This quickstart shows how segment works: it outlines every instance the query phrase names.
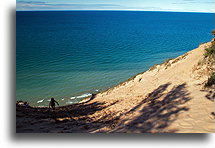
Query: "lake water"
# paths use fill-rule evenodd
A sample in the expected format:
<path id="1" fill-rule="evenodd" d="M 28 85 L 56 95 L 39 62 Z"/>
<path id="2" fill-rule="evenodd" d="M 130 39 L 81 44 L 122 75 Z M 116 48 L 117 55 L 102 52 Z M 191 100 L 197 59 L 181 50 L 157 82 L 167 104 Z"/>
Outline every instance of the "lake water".
<path id="1" fill-rule="evenodd" d="M 197 47 L 202 42 L 210 41 L 212 37 L 211 32 L 214 27 L 214 14 L 210 13 L 187 13 L 165 12 L 118 11 L 24 11 L 17 11 L 16 34 L 16 99 L 29 101 L 31 105 L 40 106 L 47 105 L 50 98 L 53 97 L 62 105 L 69 104 L 76 102 L 82 98 L 89 95 L 93 92 L 97 92 L 106 89 L 119 83 L 138 73 L 143 72 L 153 65 L 163 62 L 166 58 L 173 58 L 185 53 Z"/>

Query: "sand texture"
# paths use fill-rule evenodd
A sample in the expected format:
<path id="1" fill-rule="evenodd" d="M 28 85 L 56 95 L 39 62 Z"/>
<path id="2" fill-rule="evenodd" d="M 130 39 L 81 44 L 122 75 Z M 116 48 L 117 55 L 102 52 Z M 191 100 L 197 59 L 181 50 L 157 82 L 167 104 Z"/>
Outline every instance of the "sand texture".
<path id="1" fill-rule="evenodd" d="M 95 132 L 113 133 L 117 132 L 128 133 L 213 133 L 215 129 L 214 123 L 215 119 L 214 112 L 214 103 L 215 93 L 213 88 L 205 90 L 204 85 L 208 78 L 214 67 L 207 63 L 204 58 L 205 48 L 211 46 L 211 42 L 202 44 L 197 48 L 181 56 L 156 66 L 145 72 L 104 92 L 98 94 L 93 98 L 86 100 L 81 103 L 67 106 L 57 107 L 54 111 L 45 107 L 23 107 L 17 105 L 16 120 L 16 129 L 18 133 L 27 132 L 33 133 L 48 132 L 67 133 L 82 132 L 97 133 Z"/>

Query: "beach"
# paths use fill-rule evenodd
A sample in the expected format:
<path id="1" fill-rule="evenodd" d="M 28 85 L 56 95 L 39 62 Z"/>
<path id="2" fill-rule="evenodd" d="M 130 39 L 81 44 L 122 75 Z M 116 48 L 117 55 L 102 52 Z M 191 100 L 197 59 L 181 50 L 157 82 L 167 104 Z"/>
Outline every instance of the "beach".
<path id="1" fill-rule="evenodd" d="M 133 77 L 128 80 L 117 85 L 105 91 L 98 93 L 94 97 L 88 98 L 79 103 L 70 105 L 57 107 L 55 110 L 50 109 L 47 107 L 25 107 L 17 105 L 16 112 L 16 133 L 41 133 L 45 132 L 52 133 L 74 133 L 78 132 L 97 133 L 211 133 L 215 131 L 214 122 L 214 99 L 215 95 L 214 88 L 205 88 L 204 86 L 208 79 L 211 73 L 214 69 L 214 65 L 209 62 L 205 61 L 205 55 L 206 49 L 212 45 L 212 42 L 208 42 L 200 45 L 199 47 L 186 53 L 176 58 L 168 60 L 162 64 L 153 66 L 148 70 Z"/>

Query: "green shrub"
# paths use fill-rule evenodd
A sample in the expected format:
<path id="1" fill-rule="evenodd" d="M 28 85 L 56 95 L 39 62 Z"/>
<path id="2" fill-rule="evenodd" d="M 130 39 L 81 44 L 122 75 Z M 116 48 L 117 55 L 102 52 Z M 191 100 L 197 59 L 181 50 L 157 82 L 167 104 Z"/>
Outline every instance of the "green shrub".
<path id="1" fill-rule="evenodd" d="M 214 57 L 215 52 L 214 48 L 211 47 L 204 50 L 206 50 L 205 56 L 207 57 L 209 57 L 213 56 Z"/>
<path id="2" fill-rule="evenodd" d="M 214 37 L 215 39 L 215 28 L 212 32 L 212 34 Z"/>
<path id="3" fill-rule="evenodd" d="M 214 65 L 215 51 L 215 42 L 213 38 L 212 45 L 212 46 L 206 49 L 205 48 L 206 52 L 204 55 L 205 55 L 205 59 L 210 63 L 212 64 L 210 65 Z M 205 87 L 210 87 L 215 85 L 215 72 L 213 71 L 211 75 L 208 79 L 209 80 L 205 83 Z M 215 28 L 212 32 L 212 34 L 215 38 Z"/>
<path id="4" fill-rule="evenodd" d="M 212 41 L 212 46 L 204 50 L 206 50 L 205 56 L 208 57 L 214 58 L 215 56 L 215 41 Z M 212 34 L 214 37 L 215 39 L 215 28 L 212 32 Z"/>
<path id="5" fill-rule="evenodd" d="M 215 43 L 213 42 L 211 47 L 205 49 L 206 51 L 205 55 L 204 53 L 205 57 L 207 57 L 214 58 L 215 56 Z"/>

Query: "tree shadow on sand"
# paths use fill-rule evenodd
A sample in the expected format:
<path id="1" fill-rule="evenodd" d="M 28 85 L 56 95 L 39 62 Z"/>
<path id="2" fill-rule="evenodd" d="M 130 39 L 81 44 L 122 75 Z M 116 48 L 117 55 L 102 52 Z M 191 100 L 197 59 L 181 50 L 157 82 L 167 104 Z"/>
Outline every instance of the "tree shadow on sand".
<path id="1" fill-rule="evenodd" d="M 176 86 L 170 91 L 166 94 L 165 95 L 165 91 L 170 84 L 171 83 L 167 83 L 158 87 L 157 89 L 152 92 L 136 106 L 126 113 L 128 116 L 124 121 L 119 124 L 118 128 L 113 129 L 111 132 L 116 132 L 137 133 L 157 133 L 172 132 L 176 132 L 177 130 L 178 129 L 169 130 L 165 130 L 165 128 L 169 126 L 172 122 L 176 120 L 179 113 L 183 111 L 187 111 L 190 109 L 182 105 L 191 100 L 191 98 L 187 96 L 189 95 L 188 91 L 186 89 L 186 84 L 184 83 L 180 85 Z M 133 119 L 129 119 L 129 113 L 131 115 L 134 111 L 139 112 L 138 116 L 137 116 Z M 125 121 L 129 121 L 129 122 L 125 124 Z"/>
<path id="2" fill-rule="evenodd" d="M 186 88 L 186 84 L 184 83 L 176 86 L 171 89 L 171 91 L 167 92 L 167 88 L 171 85 L 168 83 L 160 86 L 152 92 L 147 95 L 140 103 L 127 112 L 105 112 L 104 110 L 109 107 L 119 102 L 117 101 L 110 103 L 92 102 L 70 105 L 62 107 L 58 107 L 54 110 L 45 108 L 30 107 L 24 110 L 23 107 L 17 107 L 17 132 L 65 132 L 69 133 L 78 132 L 115 132 L 138 133 L 153 133 L 176 132 L 178 129 L 166 130 L 166 128 L 171 125 L 171 123 L 175 121 L 180 112 L 190 110 L 183 105 L 190 100 L 189 94 Z M 23 117 L 28 117 L 26 124 L 23 121 Z M 38 129 L 33 130 L 35 125 L 37 125 Z M 134 117 L 135 113 L 137 115 Z"/>
<path id="3" fill-rule="evenodd" d="M 215 98 L 215 92 L 211 90 L 212 91 L 208 91 L 207 95 L 205 97 L 209 100 L 213 102 L 214 102 Z"/>
<path id="4" fill-rule="evenodd" d="M 86 132 L 90 130 L 88 129 L 94 130 L 98 128 L 99 127 L 103 126 L 103 122 L 99 120 L 95 122 L 93 118 L 88 117 L 96 112 L 100 111 L 117 103 L 117 101 L 112 103 L 108 104 L 98 102 L 86 103 L 85 103 L 70 105 L 62 107 L 57 107 L 53 110 L 46 107 L 42 108 L 36 107 L 28 107 L 26 108 L 22 106 L 18 106 L 16 107 L 17 111 L 16 117 L 17 116 L 16 128 L 17 132 L 49 132 Z M 35 122 L 38 126 L 43 125 L 49 125 L 44 128 L 46 129 L 37 129 L 37 131 L 33 131 L 34 126 Z M 56 131 L 51 130 L 56 129 Z M 26 119 L 21 119 L 24 118 Z M 30 123 L 25 123 L 28 122 Z"/>
<path id="5" fill-rule="evenodd" d="M 213 91 L 211 90 L 209 91 L 208 91 L 207 95 L 205 97 L 209 100 L 213 102 L 215 101 L 215 93 L 213 89 Z M 215 112 L 211 112 L 211 115 L 215 117 Z"/>

